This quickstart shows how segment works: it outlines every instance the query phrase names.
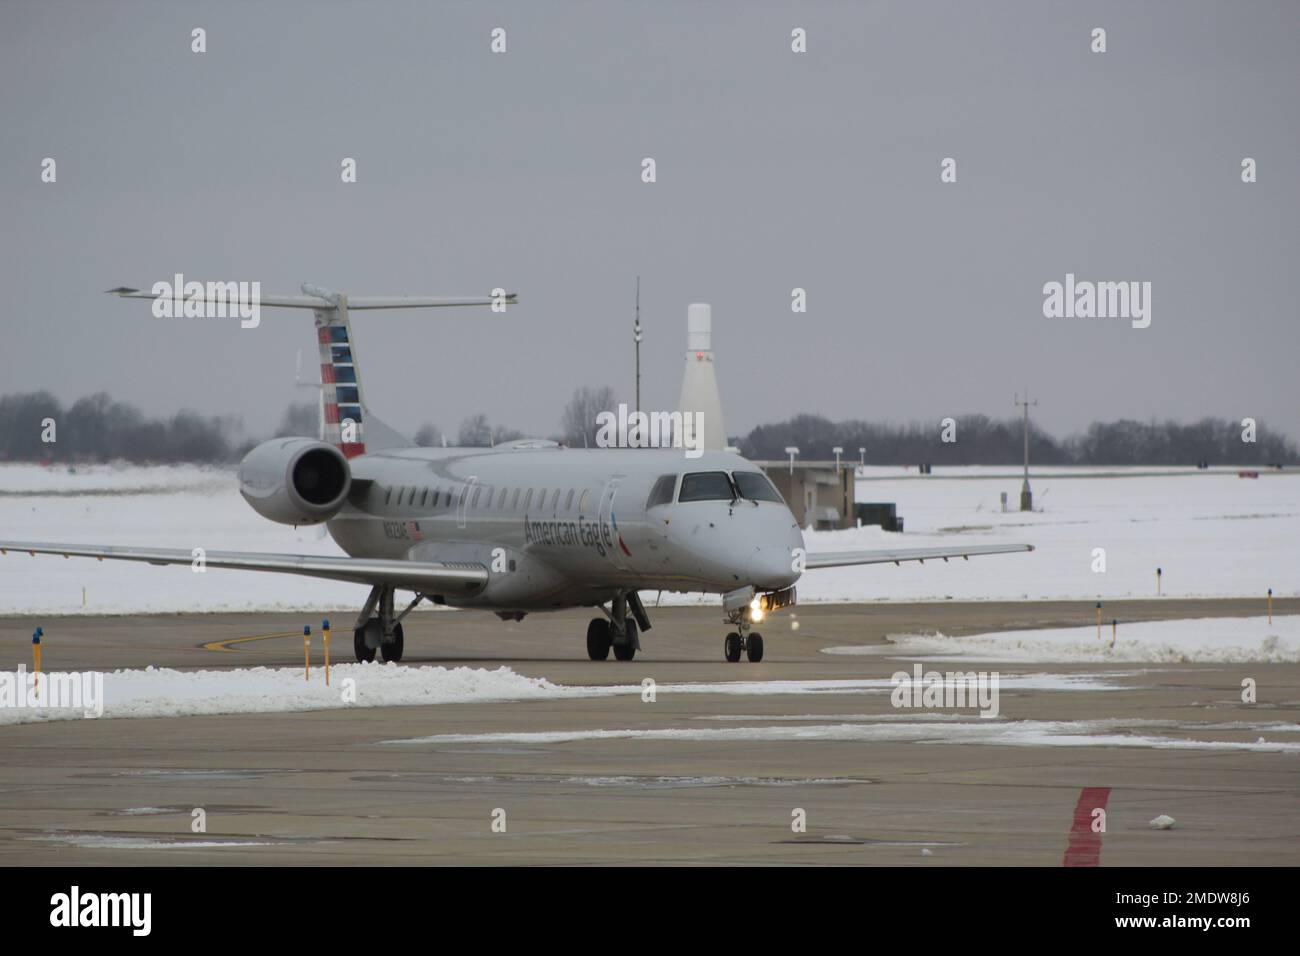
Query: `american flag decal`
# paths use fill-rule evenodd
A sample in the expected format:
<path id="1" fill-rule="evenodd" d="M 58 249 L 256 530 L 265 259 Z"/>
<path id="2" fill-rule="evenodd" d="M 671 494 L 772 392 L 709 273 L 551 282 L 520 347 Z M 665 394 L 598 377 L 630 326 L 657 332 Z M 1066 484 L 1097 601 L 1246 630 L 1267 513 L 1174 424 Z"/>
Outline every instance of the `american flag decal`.
<path id="1" fill-rule="evenodd" d="M 345 314 L 339 308 L 316 310 L 323 401 L 324 439 L 339 448 L 348 459 L 364 454 L 366 450 L 363 438 L 363 420 L 359 382 L 351 345 L 350 326 Z"/>

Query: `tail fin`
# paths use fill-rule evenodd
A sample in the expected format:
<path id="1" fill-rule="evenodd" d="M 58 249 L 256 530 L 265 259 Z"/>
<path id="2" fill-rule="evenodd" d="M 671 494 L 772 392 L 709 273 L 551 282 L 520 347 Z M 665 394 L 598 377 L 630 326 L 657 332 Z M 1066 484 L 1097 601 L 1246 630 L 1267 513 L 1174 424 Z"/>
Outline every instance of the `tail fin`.
<path id="1" fill-rule="evenodd" d="M 337 447 L 349 458 L 382 449 L 413 446 L 412 442 L 371 414 L 364 397 L 349 318 L 350 310 L 476 306 L 502 307 L 518 302 L 515 294 L 469 297 L 359 297 L 350 301 L 346 295 L 304 283 L 301 296 L 260 296 L 259 307 L 309 308 L 313 310 L 319 350 L 322 391 L 322 439 Z M 204 286 L 194 283 L 196 295 L 186 295 L 187 299 L 205 303 L 226 303 L 211 292 L 213 283 Z M 122 297 L 156 299 L 158 294 L 125 287 L 108 290 Z"/>

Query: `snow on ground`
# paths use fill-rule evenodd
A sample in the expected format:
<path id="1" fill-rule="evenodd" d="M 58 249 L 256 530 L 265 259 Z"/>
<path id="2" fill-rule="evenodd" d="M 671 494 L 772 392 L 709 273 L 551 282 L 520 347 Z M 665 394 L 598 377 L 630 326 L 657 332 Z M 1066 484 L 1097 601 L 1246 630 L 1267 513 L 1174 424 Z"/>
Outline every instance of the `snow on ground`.
<path id="1" fill-rule="evenodd" d="M 1018 746 L 1091 747 L 1123 747 L 1300 753 L 1300 740 L 1270 741 L 1258 736 L 1255 742 L 1199 739 L 1138 732 L 1164 729 L 1197 732 L 1216 730 L 1296 734 L 1300 725 L 1239 723 L 1233 726 L 1208 727 L 1192 723 L 1115 719 L 1069 721 L 1005 720 L 976 720 L 960 722 L 901 722 L 760 726 L 747 727 L 536 731 L 438 735 L 382 741 L 390 745 L 501 744 L 541 745 L 602 740 L 637 740 L 702 742 L 789 741 L 890 742 Z"/>
<path id="2" fill-rule="evenodd" d="M 101 710 L 95 689 L 81 690 L 78 707 L 23 706 L 18 689 L 31 687 L 31 673 L 0 674 L 15 689 L 10 695 L 0 694 L 0 725 L 60 719 L 81 719 L 94 709 L 102 718 L 144 718 L 246 713 L 273 713 L 332 709 L 642 695 L 643 685 L 558 685 L 544 679 L 525 677 L 504 666 L 491 670 L 471 667 L 399 666 L 392 664 L 341 664 L 332 666 L 330 686 L 326 686 L 319 659 L 313 666 L 309 682 L 299 668 L 236 668 L 221 670 L 179 671 L 167 668 L 125 669 L 103 674 Z M 843 694 L 887 694 L 895 688 L 892 680 L 870 679 L 657 684 L 657 693 L 761 695 Z M 1118 689 L 1105 675 L 1016 674 L 1002 678 L 1001 685 L 1010 690 L 1099 691 Z M 53 695 L 47 682 L 43 698 L 48 706 Z"/>
<path id="3" fill-rule="evenodd" d="M 999 494 L 1005 490 L 1014 509 L 1020 482 L 1012 468 L 950 468 L 923 478 L 902 469 L 868 468 L 857 482 L 857 501 L 894 501 L 905 521 L 905 534 L 890 534 L 876 527 L 804 534 L 809 551 L 1029 542 L 1038 546 L 1032 554 L 808 571 L 799 584 L 799 601 L 1109 599 L 1154 596 L 1156 567 L 1164 568 L 1163 593 L 1172 596 L 1262 596 L 1270 586 L 1278 596 L 1300 594 L 1300 473 L 1262 473 L 1258 479 L 1174 469 L 1106 469 L 1051 469 L 1032 479 L 1038 513 L 1000 512 Z M 0 470 L 0 538 L 189 548 L 330 554 L 342 553 L 320 528 L 295 529 L 261 519 L 239 496 L 234 470 L 181 467 L 79 467 L 76 472 L 33 465 L 1 465 Z M 198 575 L 187 568 L 16 554 L 0 558 L 0 613 L 83 613 L 94 613 L 268 610 L 331 610 L 362 605 L 366 588 L 287 575 L 214 570 Z M 717 597 L 663 594 L 662 603 L 717 603 Z M 1106 573 L 1093 573 L 1094 548 L 1106 549 Z"/>
<path id="4" fill-rule="evenodd" d="M 857 502 L 895 502 L 905 523 L 902 534 L 886 533 L 875 527 L 806 535 L 809 552 L 874 548 L 1025 542 L 1037 546 L 1032 554 L 984 557 L 961 561 L 818 570 L 807 573 L 799 583 L 800 601 L 926 600 L 1107 599 L 1156 596 L 1156 568 L 1163 569 L 1163 594 L 1178 597 L 1263 597 L 1271 586 L 1276 596 L 1300 594 L 1300 474 L 1262 472 L 1258 479 L 1242 479 L 1231 473 L 1168 472 L 1143 475 L 1151 469 L 1110 469 L 1120 477 L 1030 476 L 1038 512 L 1001 511 L 1000 493 L 1007 492 L 1010 509 L 1018 508 L 1020 478 L 1007 468 L 956 468 L 921 478 L 872 469 L 856 483 Z M 1105 573 L 1093 572 L 1096 548 L 1105 549 Z M 1054 469 L 1088 475 L 1099 469 Z"/>
<path id="5" fill-rule="evenodd" d="M 1139 662 L 1162 663 L 1209 662 L 1300 662 L 1300 616 L 1275 616 L 1270 626 L 1267 617 L 1192 619 L 1119 623 L 1113 648 L 1111 623 L 1106 619 L 1098 640 L 1096 626 L 1012 631 L 957 637 L 913 634 L 888 636 L 889 645 L 834 646 L 822 649 L 828 654 L 1000 662 Z"/>

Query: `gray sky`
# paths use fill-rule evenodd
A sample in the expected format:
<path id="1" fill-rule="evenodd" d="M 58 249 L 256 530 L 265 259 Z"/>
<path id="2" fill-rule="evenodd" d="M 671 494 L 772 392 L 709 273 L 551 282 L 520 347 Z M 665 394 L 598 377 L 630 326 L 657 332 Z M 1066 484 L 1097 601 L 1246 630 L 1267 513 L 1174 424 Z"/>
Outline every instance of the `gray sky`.
<path id="1" fill-rule="evenodd" d="M 1036 420 L 1062 435 L 1096 419 L 1251 415 L 1300 438 L 1296 271 L 1300 256 L 1300 60 L 1295 2 L 697 3 L 33 3 L 0 4 L 0 268 L 6 294 L 0 392 L 48 388 L 66 400 L 101 389 L 157 415 L 182 407 L 244 416 L 253 432 L 269 428 L 292 400 L 295 352 L 315 363 L 309 315 L 267 310 L 257 331 L 228 320 L 155 320 L 147 303 L 112 300 L 103 289 L 170 278 L 261 280 L 264 292 L 295 291 L 304 280 L 358 294 L 480 294 L 502 285 L 521 297 L 504 318 L 479 310 L 353 316 L 367 398 L 376 413 L 409 432 L 426 420 L 452 431 L 474 411 L 531 433 L 552 434 L 575 386 L 609 384 L 631 401 L 633 278 L 642 275 L 644 405 L 671 409 L 680 386 L 687 302 L 710 301 L 728 432 L 801 412 L 900 421 L 973 413 L 1012 415 L 1012 393 L 1027 384 L 1041 400 Z M 1082 279 L 1151 281 L 1153 322 L 1044 318 L 1042 286 L 1070 272 Z M 790 313 L 793 287 L 808 289 L 808 314 Z M 341 158 L 357 159 L 358 183 L 340 183 Z M 939 183 L 942 158 L 957 159 L 958 182 Z M 491 54 L 489 32 L 507 29 L 508 53 Z M 207 53 L 190 53 L 191 28 L 207 29 Z M 808 53 L 790 52 L 792 28 L 808 30 Z M 1240 161 L 1257 159 L 1259 182 L 1241 183 Z M 1106 28 L 1108 52 L 1090 53 L 1090 31 Z M 39 181 L 45 156 L 57 159 L 57 184 Z M 639 181 L 645 156 L 656 158 L 658 182 Z"/>

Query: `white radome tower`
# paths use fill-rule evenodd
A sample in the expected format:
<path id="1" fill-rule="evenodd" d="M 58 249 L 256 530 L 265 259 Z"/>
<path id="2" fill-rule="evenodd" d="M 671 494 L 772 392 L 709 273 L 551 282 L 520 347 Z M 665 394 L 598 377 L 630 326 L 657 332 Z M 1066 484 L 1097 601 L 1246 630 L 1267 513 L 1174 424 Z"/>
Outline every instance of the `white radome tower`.
<path id="1" fill-rule="evenodd" d="M 714 365 L 714 358 L 711 346 L 711 305 L 702 303 L 691 303 L 687 311 L 687 352 L 679 408 L 682 414 L 700 412 L 703 416 L 703 450 L 726 450 L 727 441 Z"/>

